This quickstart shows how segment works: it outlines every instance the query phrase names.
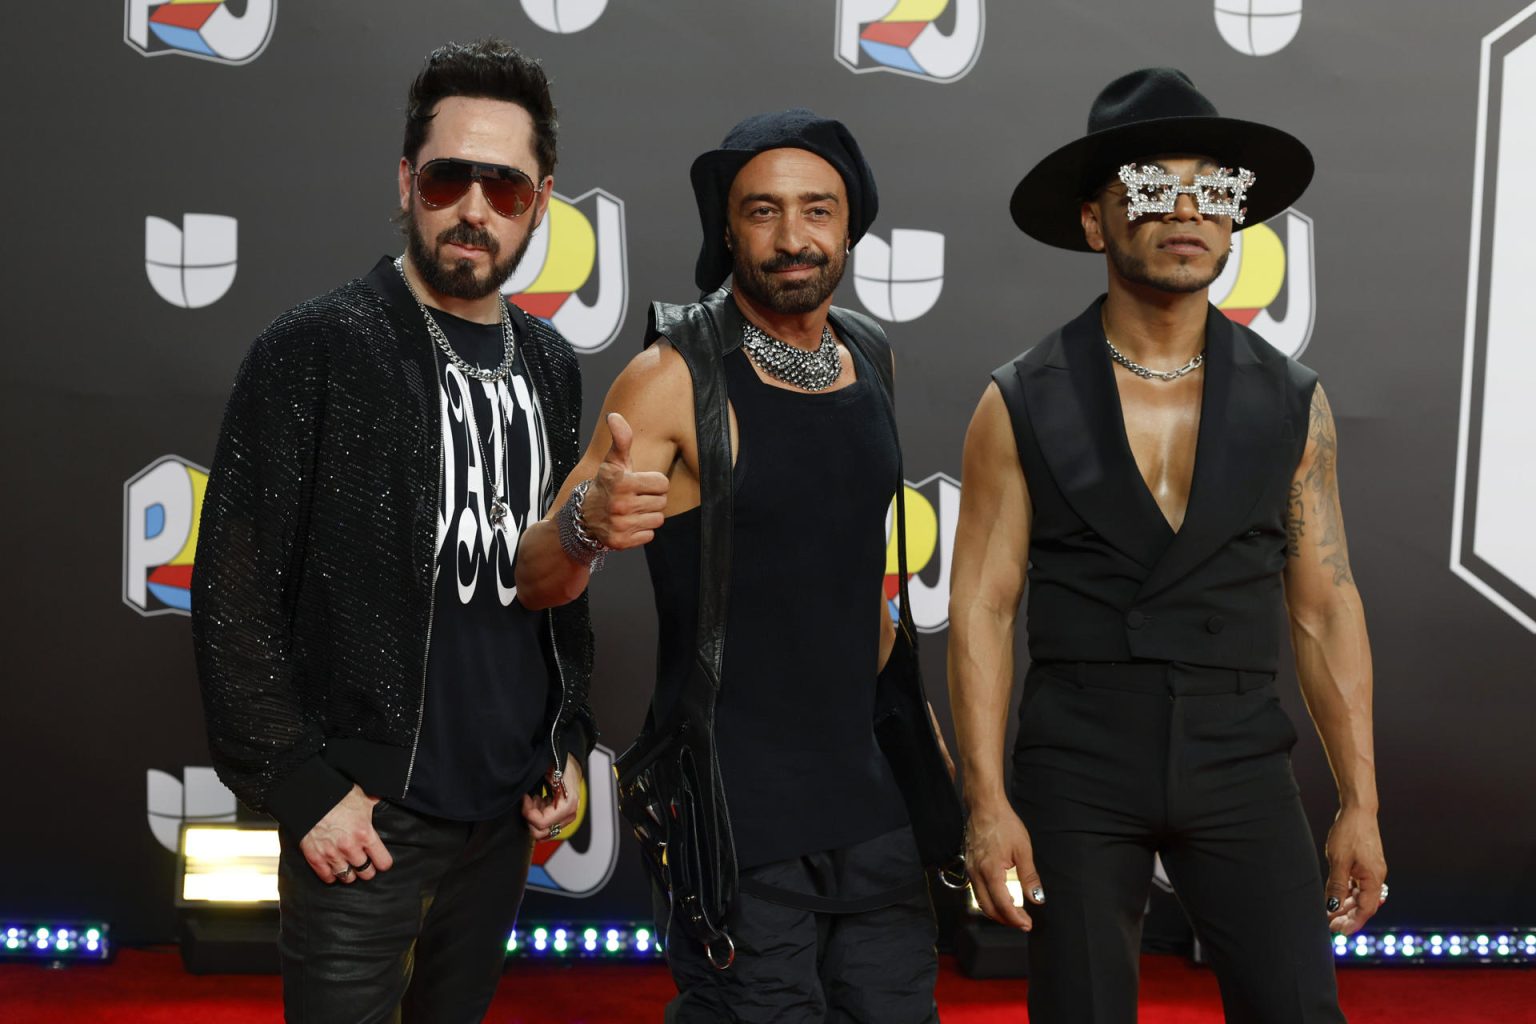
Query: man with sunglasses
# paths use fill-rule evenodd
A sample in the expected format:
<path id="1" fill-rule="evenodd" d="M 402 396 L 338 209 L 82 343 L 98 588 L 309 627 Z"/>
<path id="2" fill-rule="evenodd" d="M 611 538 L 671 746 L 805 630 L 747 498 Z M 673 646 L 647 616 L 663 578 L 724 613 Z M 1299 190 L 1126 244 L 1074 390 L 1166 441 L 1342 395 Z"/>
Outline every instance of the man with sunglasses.
<path id="1" fill-rule="evenodd" d="M 229 401 L 204 504 L 194 586 L 193 625 L 211 749 L 220 776 L 247 805 L 276 817 L 280 827 L 281 954 L 288 1021 L 480 1021 L 495 991 L 536 839 L 554 837 L 574 819 L 595 730 L 587 703 L 592 644 L 585 596 L 546 612 L 520 602 L 514 568 L 520 541 L 576 462 L 581 393 L 575 353 L 547 323 L 526 316 L 500 294 L 547 209 L 556 157 L 556 118 L 542 67 L 502 42 L 484 41 L 433 51 L 410 89 L 398 182 L 406 252 L 381 259 L 367 275 L 281 315 L 251 347 Z"/>
<path id="2" fill-rule="evenodd" d="M 1356 932 L 1387 897 L 1374 772 L 1369 641 L 1346 549 L 1335 470 L 1335 423 L 1315 374 L 1209 304 L 1208 291 L 1230 256 L 1234 232 L 1285 211 L 1312 179 L 1312 155 L 1294 136 L 1264 125 L 1222 117 L 1181 71 L 1151 68 L 1116 79 L 1094 101 L 1087 135 L 1045 157 L 1014 190 L 1011 214 L 1026 234 L 1062 249 L 1105 253 L 1109 289 L 1082 314 L 994 373 L 968 430 L 951 591 L 950 683 L 969 809 L 968 868 L 983 912 L 1029 932 L 1029 1018 L 1042 1024 L 1129 1024 L 1136 1020 L 1139 938 L 1155 855 L 1160 858 L 1216 972 L 1229 1022 L 1341 1022 L 1328 932 Z M 1300 685 L 1335 772 L 1341 807 L 1328 835 L 1326 887 L 1289 761 L 1296 733 L 1276 694 L 1282 614 L 1288 611 Z M 1003 770 L 1016 616 L 1027 578 L 1029 656 L 1008 791 Z M 1024 900 L 1016 906 L 1005 875 L 1014 869 Z"/>

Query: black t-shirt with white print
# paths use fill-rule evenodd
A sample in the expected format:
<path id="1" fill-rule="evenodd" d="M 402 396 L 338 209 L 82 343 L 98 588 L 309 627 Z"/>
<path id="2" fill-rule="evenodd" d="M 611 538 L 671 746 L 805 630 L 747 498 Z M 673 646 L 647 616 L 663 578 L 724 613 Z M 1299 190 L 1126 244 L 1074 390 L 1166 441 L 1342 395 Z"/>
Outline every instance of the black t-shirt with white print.
<path id="1" fill-rule="evenodd" d="M 547 613 L 527 611 L 516 598 L 513 564 L 520 535 L 539 518 L 552 482 L 542 418 L 520 354 L 509 376 L 492 385 L 468 377 L 437 351 L 443 460 L 433 620 L 428 650 L 425 707 L 404 803 L 413 810 L 458 821 L 484 821 L 511 811 L 553 763 L 543 725 L 557 696 L 540 646 Z M 434 309 L 432 314 L 460 358 L 479 368 L 498 367 L 503 357 L 502 326 L 477 324 Z M 500 495 L 509 509 L 500 526 L 492 525 L 492 504 Z"/>

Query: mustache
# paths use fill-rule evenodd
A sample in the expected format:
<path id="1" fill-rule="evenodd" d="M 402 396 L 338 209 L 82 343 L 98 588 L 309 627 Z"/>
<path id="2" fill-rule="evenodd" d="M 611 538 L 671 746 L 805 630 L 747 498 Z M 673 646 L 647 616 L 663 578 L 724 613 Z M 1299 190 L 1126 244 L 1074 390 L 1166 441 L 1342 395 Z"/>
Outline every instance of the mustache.
<path id="1" fill-rule="evenodd" d="M 827 254 L 808 249 L 795 254 L 781 253 L 760 265 L 760 271 L 768 273 L 804 267 L 825 267 L 829 261 Z"/>
<path id="2" fill-rule="evenodd" d="M 437 238 L 438 247 L 448 244 L 458 244 L 485 249 L 494 258 L 499 252 L 499 245 L 485 228 L 477 228 L 461 220 L 459 223 L 439 234 Z"/>

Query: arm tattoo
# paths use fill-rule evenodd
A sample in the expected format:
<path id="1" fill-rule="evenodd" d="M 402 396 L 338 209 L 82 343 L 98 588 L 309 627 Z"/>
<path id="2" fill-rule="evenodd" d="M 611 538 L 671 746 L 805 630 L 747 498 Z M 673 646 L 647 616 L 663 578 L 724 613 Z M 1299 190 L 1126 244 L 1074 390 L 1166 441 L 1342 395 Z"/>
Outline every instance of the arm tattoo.
<path id="1" fill-rule="evenodd" d="M 1304 496 L 1303 485 L 1299 482 L 1294 482 L 1290 485 L 1288 497 L 1286 530 L 1287 534 L 1287 556 L 1293 558 L 1300 557 L 1300 540 L 1305 533 Z"/>
<path id="2" fill-rule="evenodd" d="M 1312 511 L 1321 533 L 1316 543 L 1323 564 L 1332 568 L 1334 586 L 1342 586 L 1353 582 L 1349 565 L 1336 480 L 1337 441 L 1331 408 L 1320 383 L 1315 390 L 1311 407 L 1309 435 L 1315 447 L 1314 460 L 1304 478 L 1304 489 L 1312 495 Z M 1301 498 L 1293 488 L 1293 501 L 1300 505 Z M 1299 529 L 1292 539 L 1299 540 Z"/>

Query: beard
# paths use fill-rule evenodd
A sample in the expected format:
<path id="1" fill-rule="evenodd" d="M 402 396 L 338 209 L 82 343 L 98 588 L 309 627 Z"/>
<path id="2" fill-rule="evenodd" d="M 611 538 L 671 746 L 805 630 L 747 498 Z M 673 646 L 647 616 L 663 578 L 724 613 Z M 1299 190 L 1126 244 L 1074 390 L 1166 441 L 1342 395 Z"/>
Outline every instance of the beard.
<path id="1" fill-rule="evenodd" d="M 824 303 L 835 291 L 844 273 L 847 256 L 847 239 L 842 250 L 832 256 L 808 247 L 795 254 L 781 253 L 761 264 L 752 263 L 744 256 L 743 249 L 733 234 L 731 241 L 733 256 L 733 279 L 736 287 L 755 303 L 782 315 L 798 315 L 812 312 Z M 799 267 L 815 267 L 818 272 L 812 277 L 797 281 L 784 281 L 777 278 L 776 272 Z"/>
<path id="2" fill-rule="evenodd" d="M 1163 273 L 1156 273 L 1150 269 L 1148 262 L 1123 247 L 1106 231 L 1103 236 L 1106 251 L 1118 274 L 1130 282 L 1170 293 L 1185 294 L 1198 292 L 1209 287 L 1221 274 L 1231 254 L 1231 247 L 1218 258 L 1210 273 L 1202 273 L 1190 264 L 1188 257 L 1183 257 L 1176 268 Z"/>
<path id="3" fill-rule="evenodd" d="M 461 221 L 440 233 L 431 248 L 422 233 L 415 215 L 415 201 L 413 196 L 411 211 L 407 219 L 407 247 L 412 264 L 426 286 L 437 294 L 461 300 L 479 300 L 495 292 L 515 271 L 531 242 L 533 231 L 528 232 L 516 250 L 504 261 L 497 260 L 501 247 L 489 231 Z M 445 244 L 460 244 L 484 248 L 490 257 L 491 267 L 483 277 L 476 274 L 475 261 L 468 259 L 446 260 L 439 255 Z"/>

